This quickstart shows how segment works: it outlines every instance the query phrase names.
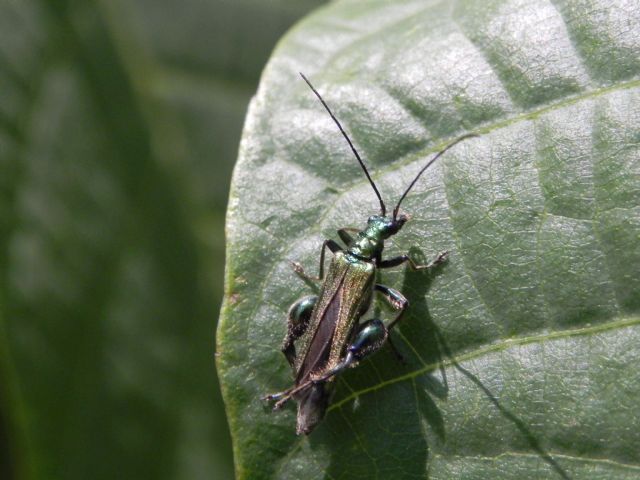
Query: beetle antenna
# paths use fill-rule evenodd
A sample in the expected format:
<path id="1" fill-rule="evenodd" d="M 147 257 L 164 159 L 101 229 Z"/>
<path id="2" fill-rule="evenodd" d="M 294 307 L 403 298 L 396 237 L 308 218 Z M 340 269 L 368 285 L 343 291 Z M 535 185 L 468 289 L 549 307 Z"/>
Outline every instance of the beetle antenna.
<path id="1" fill-rule="evenodd" d="M 300 72 L 301 76 L 320 101 L 338 127 L 340 131 L 348 143 L 352 151 L 363 170 L 375 193 L 380 203 L 382 216 L 386 216 L 386 207 L 379 192 L 364 163 L 339 121 L 332 112 L 327 104 L 316 89 L 313 86 L 307 78 Z"/>
<path id="2" fill-rule="evenodd" d="M 473 133 L 469 133 L 461 136 L 454 140 L 437 153 L 420 171 L 413 180 L 403 194 L 397 204 L 393 211 L 393 219 L 396 219 L 399 211 L 400 205 L 408 193 L 418 180 L 423 173 L 439 158 L 448 150 L 460 142 L 464 140 L 469 138 L 478 137 L 478 135 Z"/>

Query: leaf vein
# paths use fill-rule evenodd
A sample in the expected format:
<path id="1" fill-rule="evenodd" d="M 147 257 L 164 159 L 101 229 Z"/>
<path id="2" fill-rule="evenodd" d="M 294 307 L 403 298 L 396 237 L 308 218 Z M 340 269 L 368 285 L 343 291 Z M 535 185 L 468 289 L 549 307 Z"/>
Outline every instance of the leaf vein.
<path id="1" fill-rule="evenodd" d="M 449 367 L 454 365 L 454 361 L 460 363 L 478 358 L 488 354 L 506 350 L 513 347 L 559 339 L 599 333 L 611 330 L 640 325 L 640 317 L 632 316 L 593 326 L 547 333 L 542 335 L 537 335 L 503 340 L 485 347 L 479 348 L 458 356 L 454 359 L 448 359 L 441 362 L 436 362 L 402 375 L 387 380 L 379 384 L 364 388 L 335 402 L 329 407 L 328 411 L 341 407 L 361 395 L 376 391 L 386 386 L 410 380 L 430 371 L 435 370 L 438 366 Z"/>

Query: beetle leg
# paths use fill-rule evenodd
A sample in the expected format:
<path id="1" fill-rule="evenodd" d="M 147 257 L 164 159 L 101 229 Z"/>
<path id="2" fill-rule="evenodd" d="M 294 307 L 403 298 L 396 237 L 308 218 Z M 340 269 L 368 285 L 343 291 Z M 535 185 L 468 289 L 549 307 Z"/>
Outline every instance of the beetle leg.
<path id="1" fill-rule="evenodd" d="M 355 335 L 353 341 L 347 348 L 347 353 L 341 362 L 332 369 L 317 377 L 312 377 L 311 382 L 316 383 L 325 382 L 342 371 L 356 364 L 364 358 L 379 350 L 388 338 L 388 329 L 380 319 L 372 319 L 360 325 L 359 329 Z"/>
<path id="2" fill-rule="evenodd" d="M 406 262 L 412 270 L 418 270 L 429 269 L 439 265 L 443 263 L 447 260 L 449 252 L 446 251 L 439 253 L 437 257 L 431 262 L 427 264 L 419 265 L 414 262 L 407 254 L 385 260 L 380 261 L 377 267 L 382 269 L 395 267 L 400 265 Z"/>
<path id="3" fill-rule="evenodd" d="M 271 401 L 277 401 L 274 405 L 273 410 L 277 410 L 281 408 L 291 397 L 296 391 L 296 387 L 292 387 L 288 389 L 281 392 L 276 393 L 267 395 L 261 398 L 263 400 L 268 402 Z"/>
<path id="4" fill-rule="evenodd" d="M 313 295 L 309 295 L 302 298 L 295 302 L 289 309 L 287 316 L 287 331 L 281 349 L 291 367 L 295 367 L 296 353 L 294 342 L 304 334 L 308 326 L 310 318 L 318 297 Z M 274 410 L 281 408 L 291 397 L 297 391 L 295 386 L 283 391 L 265 396 L 261 398 L 266 401 L 275 401 Z"/>
<path id="5" fill-rule="evenodd" d="M 294 343 L 299 337 L 305 333 L 314 307 L 318 297 L 313 295 L 309 295 L 302 298 L 295 302 L 289 309 L 287 316 L 287 333 L 284 338 L 281 350 L 289 363 L 293 368 L 296 357 L 296 352 Z"/>
<path id="6" fill-rule="evenodd" d="M 390 330 L 400 320 L 409 304 L 408 300 L 396 289 L 380 284 L 376 284 L 374 287 L 376 291 L 380 292 L 389 305 L 393 308 L 398 311 L 398 313 L 394 320 L 386 327 Z"/>
<path id="7" fill-rule="evenodd" d="M 270 401 L 276 401 L 273 407 L 273 410 L 278 410 L 284 406 L 294 395 L 302 391 L 314 386 L 316 384 L 321 383 L 321 381 L 314 379 L 310 379 L 298 385 L 295 385 L 281 392 L 264 396 L 261 400 Z M 318 392 L 316 394 L 317 400 L 321 399 L 317 397 Z"/>
<path id="8" fill-rule="evenodd" d="M 307 274 L 304 270 L 301 264 L 295 261 L 291 263 L 294 271 L 304 280 L 308 280 L 314 282 L 318 282 L 324 280 L 324 265 L 325 253 L 327 248 L 333 253 L 344 250 L 338 243 L 330 239 L 326 239 L 323 243 L 320 256 L 319 273 L 318 277 L 313 277 Z"/>
<path id="9" fill-rule="evenodd" d="M 388 325 L 387 329 L 390 331 L 402 317 L 409 304 L 408 300 L 397 290 L 381 284 L 376 284 L 374 289 L 382 294 L 382 296 L 392 308 L 399 311 L 394 320 Z M 388 342 L 398 360 L 403 364 L 407 363 L 402 355 L 394 344 L 390 336 L 389 335 Z"/>
<path id="10" fill-rule="evenodd" d="M 347 349 L 347 358 L 351 353 L 355 361 L 359 361 L 380 349 L 386 340 L 388 340 L 388 329 L 380 319 L 375 318 L 360 325 L 360 328 L 354 336 L 354 339 Z"/>

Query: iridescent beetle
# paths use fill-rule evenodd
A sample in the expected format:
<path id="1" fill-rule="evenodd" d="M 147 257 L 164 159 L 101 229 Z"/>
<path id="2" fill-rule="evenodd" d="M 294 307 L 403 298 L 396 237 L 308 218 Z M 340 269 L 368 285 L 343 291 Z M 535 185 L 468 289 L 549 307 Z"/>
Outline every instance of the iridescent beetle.
<path id="1" fill-rule="evenodd" d="M 384 241 L 401 230 L 408 218 L 399 212 L 400 204 L 425 170 L 450 148 L 459 142 L 477 135 L 468 134 L 458 138 L 436 154 L 419 172 L 400 198 L 391 215 L 387 216 L 386 207 L 378 190 L 362 160 L 342 126 L 321 96 L 304 75 L 300 74 L 335 122 L 362 168 L 380 203 L 380 214 L 371 216 L 364 230 L 344 228 L 337 231 L 339 237 L 347 245 L 346 250 L 333 240 L 326 239 L 321 247 L 319 277 L 310 277 L 297 262 L 292 263 L 295 272 L 306 280 L 323 282 L 318 296 L 305 296 L 291 306 L 288 313 L 288 330 L 281 349 L 294 371 L 295 383 L 290 389 L 263 397 L 269 401 L 275 401 L 274 410 L 280 409 L 291 397 L 298 402 L 297 434 L 309 434 L 322 419 L 329 403 L 332 381 L 336 375 L 377 351 L 388 341 L 395 351 L 388 333 L 401 318 L 409 303 L 398 290 L 376 283 L 376 270 L 399 266 L 405 262 L 414 270 L 427 269 L 446 261 L 447 252 L 440 253 L 432 263 L 418 266 L 407 254 L 383 260 Z M 374 292 L 378 292 L 398 313 L 387 326 L 377 317 L 361 323 L 360 319 L 370 307 Z M 334 255 L 325 278 L 324 271 L 324 260 L 327 247 Z"/>

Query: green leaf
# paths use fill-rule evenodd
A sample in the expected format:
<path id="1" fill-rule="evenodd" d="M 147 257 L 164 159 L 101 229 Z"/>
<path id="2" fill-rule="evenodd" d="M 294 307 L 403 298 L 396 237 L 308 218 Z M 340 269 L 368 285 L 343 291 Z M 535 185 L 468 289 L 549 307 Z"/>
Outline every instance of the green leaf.
<path id="1" fill-rule="evenodd" d="M 550 478 L 625 479 L 640 475 L 640 380 L 637 374 L 640 350 L 640 11 L 627 2 L 581 1 L 464 1 L 456 3 L 412 1 L 337 1 L 303 21 L 283 39 L 267 67 L 247 117 L 228 210 L 226 293 L 218 334 L 218 366 L 232 432 L 238 478 L 317 478 L 546 479 Z M 361 226 L 378 208 L 375 196 L 332 121 L 298 75 L 300 70 L 310 78 L 345 126 L 369 166 L 386 202 L 392 206 L 421 166 L 451 139 L 472 130 L 482 135 L 453 147 L 418 183 L 401 207 L 412 219 L 387 247 L 387 257 L 407 252 L 427 258 L 449 249 L 450 261 L 431 276 L 397 269 L 380 273 L 380 282 L 399 288 L 412 303 L 396 334 L 398 348 L 408 357 L 408 366 L 399 365 L 387 348 L 339 378 L 333 403 L 323 423 L 308 437 L 295 437 L 295 407 L 271 414 L 258 398 L 291 385 L 291 371 L 279 350 L 289 305 L 310 290 L 292 271 L 288 262 L 298 260 L 311 272 L 316 270 L 321 243 L 342 226 Z"/>

